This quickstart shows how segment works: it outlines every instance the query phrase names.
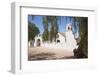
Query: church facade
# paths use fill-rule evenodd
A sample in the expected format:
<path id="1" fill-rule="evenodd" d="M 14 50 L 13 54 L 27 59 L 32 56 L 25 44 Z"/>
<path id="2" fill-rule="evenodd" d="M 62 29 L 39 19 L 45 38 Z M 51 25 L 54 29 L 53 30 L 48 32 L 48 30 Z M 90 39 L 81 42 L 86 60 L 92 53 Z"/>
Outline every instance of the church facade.
<path id="1" fill-rule="evenodd" d="M 42 35 L 40 35 L 40 34 L 35 37 L 34 40 L 35 41 L 29 41 L 29 46 L 30 48 L 31 44 L 33 44 L 32 47 L 43 47 L 41 46 L 45 47 L 50 48 L 65 49 L 70 51 L 74 51 L 73 50 L 78 48 L 77 42 L 75 38 L 75 36 L 72 31 L 72 27 L 71 24 L 68 24 L 66 27 L 66 32 L 60 33 L 59 31 L 56 36 L 56 41 L 51 41 L 53 42 L 47 41 L 43 42 Z"/>
<path id="2" fill-rule="evenodd" d="M 56 42 L 43 42 L 42 35 L 38 34 L 35 38 L 34 40 L 30 41 L 29 42 L 29 47 L 32 47 L 30 46 L 35 47 L 39 47 L 43 46 L 49 48 L 56 48 L 63 49 L 67 49 L 66 46 L 66 37 L 65 33 L 57 33 L 57 35 Z"/>

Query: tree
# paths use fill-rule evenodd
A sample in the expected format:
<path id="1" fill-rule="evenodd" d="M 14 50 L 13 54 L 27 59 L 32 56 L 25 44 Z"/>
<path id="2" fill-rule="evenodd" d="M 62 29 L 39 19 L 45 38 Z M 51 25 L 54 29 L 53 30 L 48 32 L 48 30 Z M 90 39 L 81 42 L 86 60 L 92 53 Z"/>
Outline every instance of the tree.
<path id="1" fill-rule="evenodd" d="M 76 19 L 78 19 L 80 23 L 79 24 L 79 30 L 81 39 L 79 45 L 78 49 L 75 49 L 74 52 L 75 57 L 80 58 L 87 58 L 88 56 L 88 18 L 86 17 L 81 17 L 83 18 L 80 17 L 78 18 Z"/>
<path id="2" fill-rule="evenodd" d="M 52 42 L 53 40 L 56 41 L 56 35 L 58 32 L 58 27 L 57 20 L 57 16 L 43 16 L 43 23 L 44 27 L 43 38 L 44 41 L 48 41 L 48 40 Z M 49 29 L 50 29 L 50 30 L 49 31 Z"/>
<path id="3" fill-rule="evenodd" d="M 48 26 L 48 21 L 46 16 L 43 16 L 43 25 L 44 29 L 43 36 L 43 41 L 48 41 L 49 39 L 49 33 L 48 28 L 49 24 Z"/>
<path id="4" fill-rule="evenodd" d="M 56 16 L 48 16 L 48 19 L 51 25 L 50 32 L 50 41 L 53 42 L 51 41 L 56 41 L 56 36 L 58 32 L 58 23 L 57 25 L 58 17 Z"/>
<path id="5" fill-rule="evenodd" d="M 28 22 L 28 42 L 30 40 L 34 40 L 34 37 L 40 33 L 39 28 L 38 30 L 38 26 L 37 28 L 36 25 L 30 22 Z"/>

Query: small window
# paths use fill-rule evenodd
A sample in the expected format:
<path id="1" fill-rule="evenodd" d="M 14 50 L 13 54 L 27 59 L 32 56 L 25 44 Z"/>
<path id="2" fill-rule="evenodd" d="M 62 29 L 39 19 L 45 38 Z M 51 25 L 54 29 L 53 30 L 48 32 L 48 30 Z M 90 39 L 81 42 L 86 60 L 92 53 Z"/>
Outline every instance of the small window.
<path id="1" fill-rule="evenodd" d="M 57 40 L 57 43 L 60 43 L 60 40 Z"/>

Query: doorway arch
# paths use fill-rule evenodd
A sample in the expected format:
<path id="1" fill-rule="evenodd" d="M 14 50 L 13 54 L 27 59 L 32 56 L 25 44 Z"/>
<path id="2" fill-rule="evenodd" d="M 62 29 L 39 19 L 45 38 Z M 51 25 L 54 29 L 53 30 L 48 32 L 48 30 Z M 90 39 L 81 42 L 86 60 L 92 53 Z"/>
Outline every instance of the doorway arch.
<path id="1" fill-rule="evenodd" d="M 41 44 L 40 39 L 37 39 L 36 46 L 41 46 Z"/>

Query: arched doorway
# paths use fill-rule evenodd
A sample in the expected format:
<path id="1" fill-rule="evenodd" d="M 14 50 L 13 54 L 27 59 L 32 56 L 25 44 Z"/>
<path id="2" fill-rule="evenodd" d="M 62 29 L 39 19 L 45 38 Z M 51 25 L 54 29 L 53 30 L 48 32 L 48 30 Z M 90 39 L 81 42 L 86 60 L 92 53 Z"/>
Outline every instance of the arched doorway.
<path id="1" fill-rule="evenodd" d="M 40 39 L 37 39 L 37 43 L 36 44 L 37 46 L 41 46 L 41 44 Z"/>
<path id="2" fill-rule="evenodd" d="M 57 40 L 57 43 L 60 43 L 60 40 Z"/>

